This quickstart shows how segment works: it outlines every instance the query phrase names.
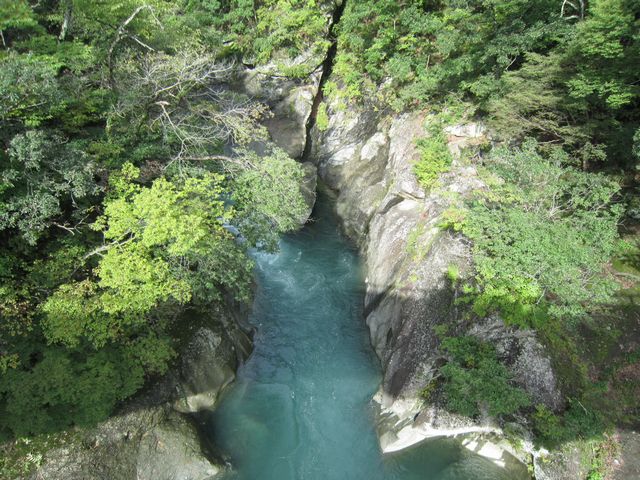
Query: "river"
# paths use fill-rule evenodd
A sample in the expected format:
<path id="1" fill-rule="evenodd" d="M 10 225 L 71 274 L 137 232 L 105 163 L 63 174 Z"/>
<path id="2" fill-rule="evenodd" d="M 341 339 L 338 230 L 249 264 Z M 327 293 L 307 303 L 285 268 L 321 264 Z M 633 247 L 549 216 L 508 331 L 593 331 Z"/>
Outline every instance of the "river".
<path id="1" fill-rule="evenodd" d="M 507 480 L 513 477 L 488 460 L 470 452 L 453 439 L 430 441 L 405 453 L 381 455 L 374 427 L 375 417 L 371 398 L 381 383 L 380 365 L 370 345 L 367 329 L 362 316 L 364 285 L 361 263 L 356 249 L 340 235 L 330 200 L 324 195 L 320 195 L 311 223 L 298 233 L 282 238 L 278 254 L 255 253 L 258 287 L 251 320 L 256 329 L 255 350 L 239 371 L 237 380 L 225 394 L 207 427 L 212 439 L 231 459 L 235 471 L 228 478 L 247 480 L 406 480 L 420 479 L 441 480 Z"/>

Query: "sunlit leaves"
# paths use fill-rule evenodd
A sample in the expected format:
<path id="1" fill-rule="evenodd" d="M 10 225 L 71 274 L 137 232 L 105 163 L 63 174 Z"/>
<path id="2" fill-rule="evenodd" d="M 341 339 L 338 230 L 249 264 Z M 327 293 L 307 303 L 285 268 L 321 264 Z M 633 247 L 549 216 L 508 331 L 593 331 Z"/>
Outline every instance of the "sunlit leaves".
<path id="1" fill-rule="evenodd" d="M 119 192 L 124 196 L 107 199 L 104 216 L 97 223 L 97 228 L 102 231 L 107 244 L 94 252 L 101 257 L 95 272 L 96 280 L 62 285 L 45 303 L 45 330 L 49 340 L 76 346 L 81 338 L 85 338 L 97 346 L 129 336 L 132 327 L 138 328 L 145 325 L 148 319 L 147 315 L 167 303 L 186 304 L 196 295 L 198 301 L 205 302 L 219 297 L 221 289 L 241 295 L 245 294 L 249 279 L 248 268 L 250 264 L 222 224 L 230 215 L 222 200 L 221 177 L 215 175 L 188 179 L 181 187 L 162 178 L 147 187 L 127 188 L 136 172 L 135 168 L 126 165 L 115 181 Z M 202 288 L 203 272 L 207 275 L 208 288 Z M 223 249 L 227 254 L 216 257 Z"/>
<path id="2" fill-rule="evenodd" d="M 300 165 L 279 149 L 275 149 L 271 154 L 261 158 L 253 152 L 245 152 L 244 156 L 253 166 L 240 174 L 234 183 L 233 197 L 238 214 L 235 222 L 245 237 L 253 244 L 260 244 L 269 249 L 274 249 L 280 233 L 291 231 L 298 227 L 307 207 L 300 191 L 303 175 Z"/>
<path id="3" fill-rule="evenodd" d="M 529 142 L 521 149 L 496 149 L 490 161 L 491 170 L 497 174 L 505 184 L 514 186 L 520 194 L 507 201 L 501 196 L 483 195 L 470 206 L 462 230 L 474 243 L 474 261 L 476 265 L 479 293 L 474 302 L 476 313 L 484 315 L 496 309 L 509 321 L 523 325 L 536 323 L 539 316 L 547 313 L 570 322 L 585 318 L 586 314 L 609 301 L 615 290 L 615 285 L 603 270 L 603 265 L 611 257 L 617 237 L 617 223 L 622 209 L 613 202 L 620 186 L 601 175 L 585 173 L 562 166 L 559 158 L 544 159 L 536 150 L 536 144 Z"/>
<path id="4" fill-rule="evenodd" d="M 322 50 L 328 45 L 323 35 L 329 19 L 314 2 L 298 2 L 305 8 L 293 10 L 288 2 L 273 1 L 255 18 L 254 1 L 232 1 L 233 12 L 227 12 L 227 2 L 114 1 L 0 2 L 0 114 L 2 151 L 0 155 L 0 317 L 0 437 L 44 431 L 97 421 L 109 414 L 117 403 L 139 389 L 150 374 L 163 374 L 175 352 L 167 333 L 176 317 L 187 305 L 208 308 L 215 302 L 248 300 L 253 266 L 245 250 L 252 245 L 274 247 L 279 233 L 291 230 L 302 217 L 301 166 L 279 152 L 266 159 L 238 147 L 267 137 L 259 123 L 266 107 L 226 87 L 236 70 L 232 59 L 220 60 L 220 39 L 232 31 L 244 36 L 237 46 L 245 53 L 270 37 L 259 49 L 265 59 L 277 50 L 291 55 L 313 44 Z M 226 142 L 238 150 L 231 158 L 220 154 Z M 225 26 L 227 32 L 204 33 L 206 25 Z M 270 21 L 287 15 L 282 28 Z"/>

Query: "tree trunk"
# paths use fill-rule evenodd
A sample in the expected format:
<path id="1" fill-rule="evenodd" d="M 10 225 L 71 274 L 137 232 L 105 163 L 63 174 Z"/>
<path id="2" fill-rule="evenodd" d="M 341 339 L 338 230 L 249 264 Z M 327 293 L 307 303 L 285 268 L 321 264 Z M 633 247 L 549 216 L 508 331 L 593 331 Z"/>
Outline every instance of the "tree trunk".
<path id="1" fill-rule="evenodd" d="M 59 37 L 59 41 L 64 41 L 66 37 L 68 31 L 71 25 L 73 10 L 73 0 L 63 0 L 62 4 L 64 9 L 63 16 L 63 20 Z"/>

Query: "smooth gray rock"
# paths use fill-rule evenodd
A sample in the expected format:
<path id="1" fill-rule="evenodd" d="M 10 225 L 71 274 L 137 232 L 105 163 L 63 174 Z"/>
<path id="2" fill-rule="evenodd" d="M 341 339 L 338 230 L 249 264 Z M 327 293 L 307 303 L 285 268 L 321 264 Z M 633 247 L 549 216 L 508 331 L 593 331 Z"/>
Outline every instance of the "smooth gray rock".
<path id="1" fill-rule="evenodd" d="M 620 430 L 617 434 L 621 447 L 621 449 L 617 459 L 614 460 L 615 470 L 612 476 L 613 480 L 631 480 L 640 478 L 640 432 L 629 430 Z"/>
<path id="2" fill-rule="evenodd" d="M 106 479 L 129 480 L 213 480 L 225 467 L 212 463 L 202 450 L 196 429 L 186 418 L 168 407 L 164 406 L 137 410 L 111 418 L 89 432 L 82 434 L 82 438 L 68 446 L 48 452 L 43 466 L 31 476 L 31 480 L 102 480 Z"/>
<path id="3" fill-rule="evenodd" d="M 447 326 L 451 335 L 471 334 L 493 344 L 514 375 L 516 382 L 528 391 L 535 400 L 555 409 L 562 408 L 562 399 L 550 361 L 532 331 L 509 329 L 497 319 L 487 319 L 470 329 L 462 310 L 455 302 L 457 293 L 446 272 L 453 265 L 464 275 L 472 268 L 470 244 L 464 237 L 440 230 L 441 215 L 452 203 L 454 197 L 462 197 L 484 186 L 474 167 L 454 161 L 450 172 L 442 175 L 438 187 L 426 193 L 417 182 L 412 167 L 419 158 L 416 141 L 427 134 L 423 124 L 429 119 L 417 114 L 386 116 L 370 108 L 339 109 L 328 104 L 329 126 L 323 131 L 312 129 L 312 159 L 318 166 L 319 175 L 337 194 L 336 206 L 346 233 L 357 242 L 366 260 L 365 316 L 374 349 L 381 360 L 384 374 L 382 388 L 376 398 L 381 407 L 378 426 L 381 443 L 390 448 L 402 448 L 433 434 L 465 431 L 488 432 L 501 430 L 488 418 L 473 421 L 448 414 L 440 406 L 425 404 L 419 393 L 434 377 L 445 360 L 440 352 L 436 326 Z M 456 158 L 463 147 L 485 142 L 484 128 L 477 124 L 462 124 L 448 129 L 449 148 Z"/>
<path id="4" fill-rule="evenodd" d="M 176 410 L 185 413 L 191 413 L 212 408 L 215 404 L 219 393 L 230 383 L 235 379 L 236 361 L 236 355 L 232 345 L 219 333 L 207 328 L 200 328 L 182 356 L 180 371 L 180 381 L 177 387 L 180 393 L 179 397 L 173 404 Z"/>
<path id="5" fill-rule="evenodd" d="M 375 212 L 379 204 L 387 194 L 388 186 L 384 174 L 388 149 L 388 139 L 385 128 L 378 131 L 377 114 L 370 111 L 357 113 L 341 110 L 333 110 L 329 106 L 329 128 L 322 133 L 315 126 L 312 132 L 313 140 L 310 159 L 317 164 L 319 175 L 328 186 L 337 192 L 336 207 L 346 233 L 358 242 L 364 238 L 369 221 Z"/>
<path id="6" fill-rule="evenodd" d="M 318 175 L 317 174 L 317 170 L 314 164 L 310 162 L 305 162 L 301 164 L 304 171 L 303 182 L 301 186 L 301 191 L 305 200 L 307 208 L 304 214 L 299 221 L 301 225 L 304 225 L 308 220 L 311 215 L 316 199 L 317 194 L 316 192 Z"/>
<path id="7" fill-rule="evenodd" d="M 249 337 L 250 326 L 246 324 L 246 305 L 230 305 L 223 307 L 210 306 L 207 312 L 190 311 L 185 313 L 180 321 L 181 345 L 179 349 L 180 357 L 177 366 L 166 375 L 162 386 L 158 385 L 155 389 L 160 391 L 156 403 L 169 400 L 176 411 L 184 413 L 192 413 L 212 409 L 215 405 L 219 395 L 226 386 L 234 380 L 236 370 L 249 355 L 252 349 L 252 343 Z"/>
<path id="8" fill-rule="evenodd" d="M 307 135 L 307 122 L 311 113 L 314 99 L 317 92 L 317 84 L 296 87 L 291 90 L 286 97 L 276 103 L 272 106 L 273 117 L 267 118 L 264 122 L 274 143 L 287 152 L 288 155 L 295 159 L 300 159 L 304 152 Z"/>
<path id="9" fill-rule="evenodd" d="M 306 143 L 307 135 L 307 123 L 312 110 L 313 102 L 318 90 L 321 72 L 319 70 L 303 80 L 292 79 L 278 75 L 267 68 L 263 67 L 259 69 L 246 69 L 241 75 L 239 88 L 248 95 L 266 104 L 269 108 L 271 114 L 263 122 L 269 132 L 271 138 L 275 144 L 284 150 L 293 158 L 298 159 L 302 157 Z"/>

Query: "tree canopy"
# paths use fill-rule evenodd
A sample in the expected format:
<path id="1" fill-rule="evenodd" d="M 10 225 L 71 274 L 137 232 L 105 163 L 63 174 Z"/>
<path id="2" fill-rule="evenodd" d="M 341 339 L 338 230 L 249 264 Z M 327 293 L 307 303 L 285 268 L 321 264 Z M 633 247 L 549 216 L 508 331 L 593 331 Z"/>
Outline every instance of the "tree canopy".
<path id="1" fill-rule="evenodd" d="M 164 372 L 175 355 L 169 329 L 187 306 L 209 306 L 226 298 L 248 300 L 252 273 L 248 247 L 275 249 L 278 235 L 296 228 L 306 206 L 300 190 L 301 166 L 272 145 L 261 156 L 251 150 L 251 142 L 268 140 L 260 122 L 266 107 L 228 87 L 237 70 L 237 60 L 229 56 L 223 44 L 233 32 L 234 15 L 242 17 L 242 9 L 229 14 L 227 2 L 174 2 L 165 0 L 98 2 L 81 0 L 45 1 L 34 4 L 21 0 L 0 2 L 0 143 L 0 357 L 0 436 L 24 435 L 95 422 L 107 416 L 117 404 L 138 390 L 149 376 Z M 279 33 L 272 32 L 273 47 L 255 40 L 257 56 L 269 56 L 270 47 L 301 48 L 286 37 L 306 21 L 306 9 Z M 272 8 L 284 8 L 284 1 L 264 4 L 257 30 L 266 32 Z M 326 23 L 308 25 L 310 38 Z M 202 13 L 210 9 L 212 15 L 202 23 Z M 245 52 L 240 39 L 236 51 Z M 226 35 L 215 31 L 224 25 Z"/>

